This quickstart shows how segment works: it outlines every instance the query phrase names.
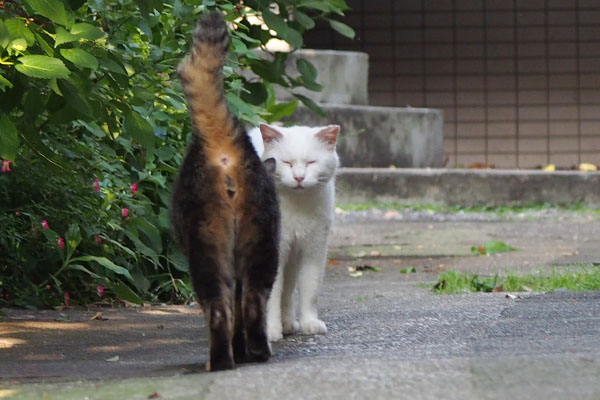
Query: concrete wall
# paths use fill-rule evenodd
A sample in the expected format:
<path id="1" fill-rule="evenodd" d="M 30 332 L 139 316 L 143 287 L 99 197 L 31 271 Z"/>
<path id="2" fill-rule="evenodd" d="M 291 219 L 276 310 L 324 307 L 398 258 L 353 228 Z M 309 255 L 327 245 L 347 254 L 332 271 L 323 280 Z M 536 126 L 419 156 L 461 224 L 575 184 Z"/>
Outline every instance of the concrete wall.
<path id="1" fill-rule="evenodd" d="M 304 42 L 310 47 L 361 51 L 369 53 L 369 100 L 372 105 L 401 107 L 407 105 L 443 109 L 445 121 L 445 150 L 450 166 L 467 166 L 475 162 L 486 162 L 500 168 L 526 168 L 553 163 L 566 168 L 581 162 L 600 163 L 600 1 L 596 0 L 445 0 L 348 0 L 349 9 L 343 21 L 355 29 L 356 37 L 353 41 L 333 32 L 328 24 L 321 24 L 306 33 Z"/>
<path id="2" fill-rule="evenodd" d="M 317 82 L 323 86 L 322 91 L 316 92 L 301 88 L 294 89 L 294 92 L 304 95 L 320 103 L 349 104 L 364 105 L 368 104 L 368 73 L 369 61 L 367 53 L 342 51 L 302 49 L 290 54 L 286 68 L 292 76 L 297 76 L 296 61 L 302 58 L 312 63 L 318 71 Z M 282 100 L 295 99 L 288 92 L 276 86 L 276 97 Z"/>
<path id="3" fill-rule="evenodd" d="M 327 115 L 323 117 L 304 107 L 300 107 L 290 119 L 298 124 L 316 126 L 332 124 L 338 124 L 343 128 L 337 149 L 344 167 L 428 167 L 440 167 L 443 162 L 443 116 L 439 110 L 428 109 L 360 106 L 321 104 Z"/>

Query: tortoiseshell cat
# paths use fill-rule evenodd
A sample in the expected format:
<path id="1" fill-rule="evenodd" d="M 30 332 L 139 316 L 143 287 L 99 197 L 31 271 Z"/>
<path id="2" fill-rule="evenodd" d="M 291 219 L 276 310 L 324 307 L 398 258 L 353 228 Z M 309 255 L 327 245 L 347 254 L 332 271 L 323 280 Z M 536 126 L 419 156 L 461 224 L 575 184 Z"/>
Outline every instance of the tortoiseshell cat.
<path id="1" fill-rule="evenodd" d="M 222 14 L 216 13 L 200 16 L 191 52 L 179 65 L 178 72 L 188 103 L 195 133 L 182 164 L 174 190 L 171 207 L 171 218 L 175 235 L 189 261 L 189 269 L 197 297 L 204 311 L 210 335 L 210 359 L 206 369 L 213 371 L 233 368 L 236 362 L 253 361 L 266 362 L 272 355 L 266 332 L 266 304 L 277 273 L 279 228 L 280 219 L 278 203 L 272 175 L 276 163 L 272 158 L 262 163 L 257 155 L 245 130 L 229 110 L 224 96 L 222 72 L 230 42 L 230 38 Z"/>

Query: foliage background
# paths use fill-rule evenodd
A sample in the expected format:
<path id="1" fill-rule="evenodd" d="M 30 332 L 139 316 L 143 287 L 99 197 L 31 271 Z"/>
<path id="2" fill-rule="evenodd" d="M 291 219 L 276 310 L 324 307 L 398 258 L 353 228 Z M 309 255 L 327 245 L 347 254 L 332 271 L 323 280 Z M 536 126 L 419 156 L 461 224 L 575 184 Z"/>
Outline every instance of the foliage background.
<path id="1" fill-rule="evenodd" d="M 197 15 L 213 10 L 225 11 L 232 30 L 231 56 L 225 70 L 227 99 L 233 111 L 245 122 L 274 121 L 291 114 L 300 102 L 319 112 L 318 107 L 307 98 L 296 94 L 297 100 L 279 104 L 273 94 L 273 84 L 292 90 L 300 86 L 320 91 L 315 68 L 304 59 L 297 62 L 298 75 L 290 76 L 286 71 L 287 53 L 275 53 L 263 60 L 253 50 L 263 47 L 272 37 L 287 41 L 294 50 L 302 47 L 302 34 L 320 19 L 328 20 L 334 30 L 352 38 L 353 30 L 339 21 L 347 7 L 344 0 L 215 1 L 193 0 L 0 0 L 0 156 L 3 168 L 0 177 L 0 306 L 44 307 L 121 300 L 140 304 L 144 301 L 185 302 L 193 297 L 185 260 L 170 236 L 167 210 L 171 186 L 191 131 L 185 102 L 173 71 L 187 51 Z M 249 23 L 255 16 L 263 19 L 268 27 Z M 242 70 L 251 70 L 256 78 L 250 79 Z"/>

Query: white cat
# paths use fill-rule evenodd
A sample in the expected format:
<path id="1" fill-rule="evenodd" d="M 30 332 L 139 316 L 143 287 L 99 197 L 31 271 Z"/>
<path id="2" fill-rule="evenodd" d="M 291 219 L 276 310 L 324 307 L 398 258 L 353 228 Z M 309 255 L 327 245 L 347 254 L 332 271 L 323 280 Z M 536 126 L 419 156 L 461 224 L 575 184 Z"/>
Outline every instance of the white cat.
<path id="1" fill-rule="evenodd" d="M 248 133 L 261 159 L 276 158 L 276 185 L 279 196 L 281 212 L 281 227 L 280 254 L 278 272 L 267 306 L 267 330 L 270 341 L 280 340 L 285 334 L 301 333 L 306 334 L 327 333 L 326 324 L 318 318 L 317 298 L 326 263 L 327 242 L 334 215 L 334 175 L 339 162 L 335 149 L 340 127 L 334 124 L 324 127 L 273 127 L 263 124 Z M 292 295 L 298 287 L 298 321 Z"/>

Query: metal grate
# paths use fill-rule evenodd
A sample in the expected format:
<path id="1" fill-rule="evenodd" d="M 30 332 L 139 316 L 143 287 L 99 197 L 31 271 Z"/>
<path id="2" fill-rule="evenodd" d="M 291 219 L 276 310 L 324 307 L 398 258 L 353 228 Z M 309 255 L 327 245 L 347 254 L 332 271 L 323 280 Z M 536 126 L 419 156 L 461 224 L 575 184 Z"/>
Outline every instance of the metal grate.
<path id="1" fill-rule="evenodd" d="M 349 0 L 352 11 L 347 13 L 346 22 L 355 28 L 358 37 L 351 41 L 333 33 L 326 27 L 319 27 L 306 37 L 308 47 L 366 51 L 370 56 L 369 96 L 372 105 L 430 107 L 443 109 L 445 118 L 445 152 L 449 160 L 448 166 L 469 165 L 478 161 L 500 167 L 534 167 L 552 162 L 566 168 L 583 161 L 600 164 L 600 2 L 596 0 Z"/>

